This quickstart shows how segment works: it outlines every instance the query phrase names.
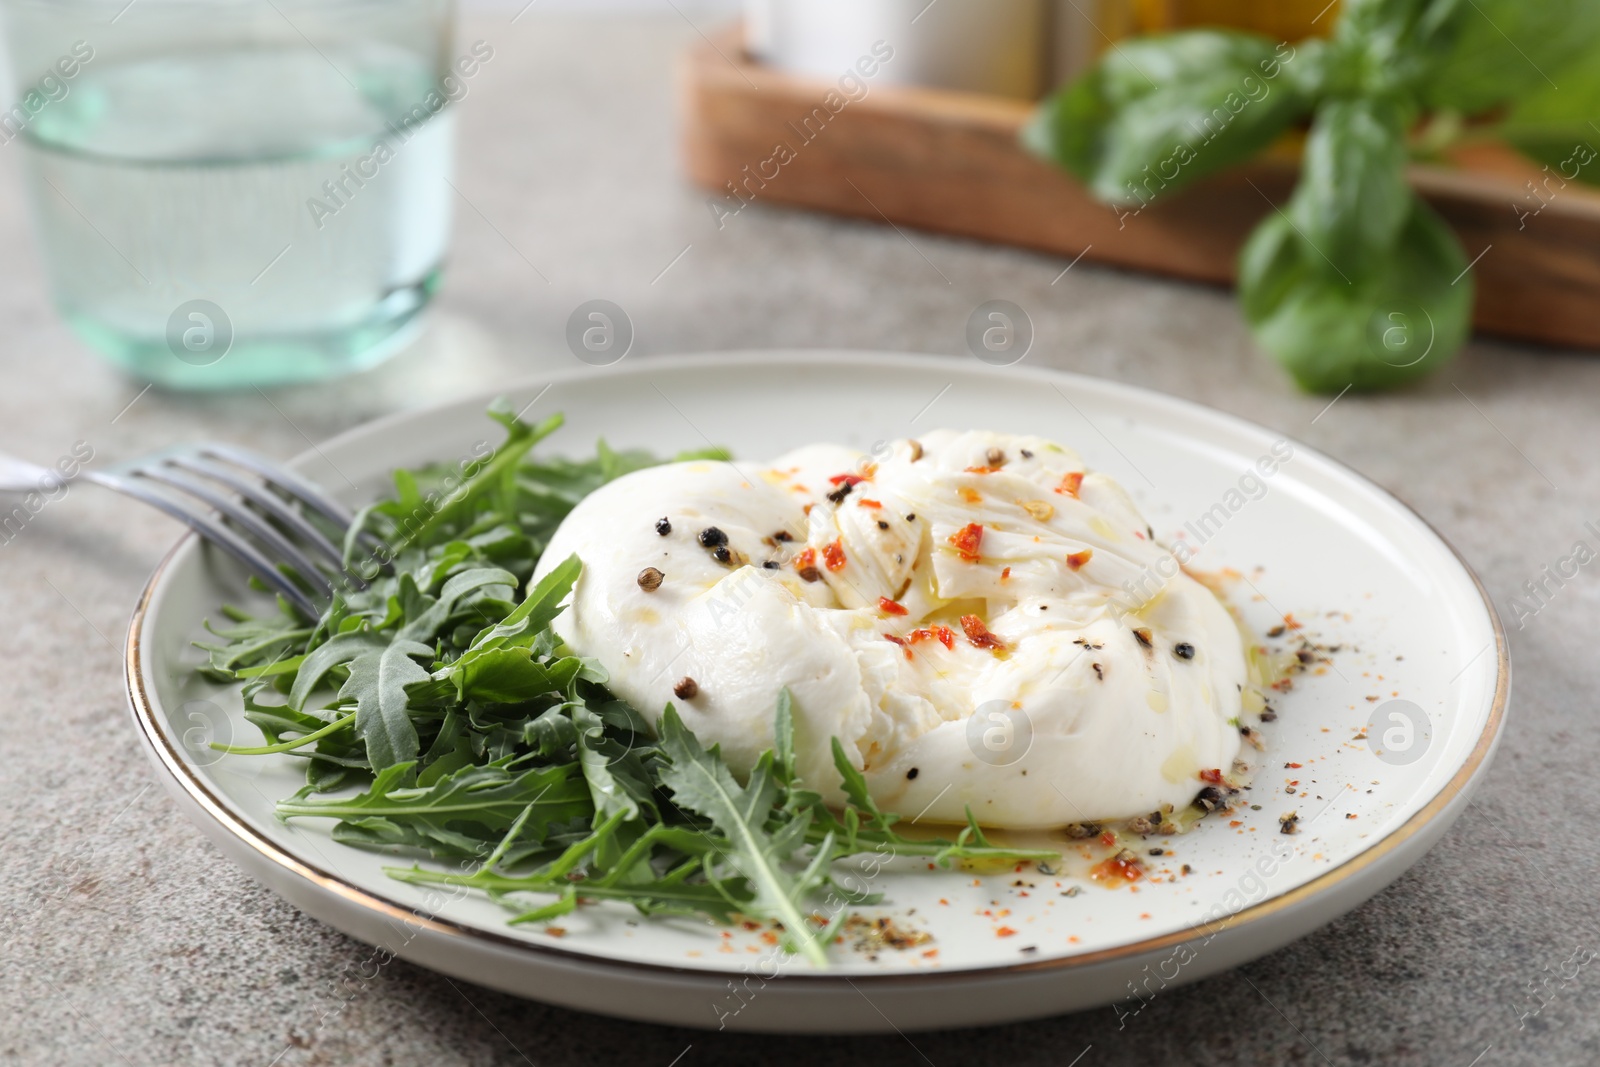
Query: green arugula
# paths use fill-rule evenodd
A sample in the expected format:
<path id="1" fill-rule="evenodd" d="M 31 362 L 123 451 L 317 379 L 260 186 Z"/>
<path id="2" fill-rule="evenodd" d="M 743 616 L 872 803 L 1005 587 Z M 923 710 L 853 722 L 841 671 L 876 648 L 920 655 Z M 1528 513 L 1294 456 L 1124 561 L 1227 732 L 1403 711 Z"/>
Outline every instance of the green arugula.
<path id="1" fill-rule="evenodd" d="M 1308 391 L 1383 390 L 1423 376 L 1452 358 L 1470 334 L 1474 292 L 1467 257 L 1455 236 L 1409 187 L 1404 170 L 1412 154 L 1435 154 L 1456 137 L 1491 136 L 1510 141 L 1557 172 L 1546 185 L 1600 180 L 1594 143 L 1600 143 L 1600 6 L 1589 0 L 1345 0 L 1331 39 L 1279 43 L 1259 34 L 1205 29 L 1120 41 L 1092 70 L 1044 102 L 1024 134 L 1025 145 L 1069 170 L 1123 217 L 1208 175 L 1248 161 L 1310 115 L 1300 182 L 1287 207 L 1269 213 L 1241 252 L 1238 287 L 1242 309 L 1257 339 Z"/>
<path id="2" fill-rule="evenodd" d="M 583 571 L 576 555 L 530 581 L 551 534 L 577 501 L 607 481 L 657 462 L 642 452 L 616 452 L 603 443 L 591 461 L 535 458 L 529 450 L 562 424 L 559 415 L 531 427 L 500 403 L 489 412 L 507 431 L 501 446 L 465 465 L 396 472 L 394 498 L 363 509 L 346 544 L 350 562 L 377 562 L 366 585 L 347 588 L 309 629 L 287 604 L 259 619 L 231 607 L 207 644 L 206 676 L 240 684 L 246 719 L 262 731 L 264 744 L 214 746 L 236 756 L 272 755 L 306 761 L 306 785 L 276 805 L 280 819 L 333 819 L 333 839 L 352 846 L 450 863 L 454 868 L 395 867 L 388 873 L 406 882 L 458 886 L 485 893 L 512 911 L 514 923 L 547 922 L 594 900 L 624 902 L 647 914 L 696 914 L 727 922 L 742 917 L 774 922 L 786 948 L 823 967 L 826 945 L 849 907 L 875 898 L 835 882 L 833 866 L 855 855 L 928 857 L 943 866 L 1052 861 L 1057 853 L 997 848 L 971 822 L 952 840 L 909 838 L 872 802 L 864 779 L 835 740 L 834 755 L 845 803 L 836 810 L 795 773 L 792 702 L 787 691 L 775 694 L 774 746 L 741 783 L 714 748 L 705 750 L 669 705 L 653 731 L 645 716 L 607 690 L 604 669 L 570 653 L 551 628 Z M 714 449 L 679 458 L 725 458 Z"/>

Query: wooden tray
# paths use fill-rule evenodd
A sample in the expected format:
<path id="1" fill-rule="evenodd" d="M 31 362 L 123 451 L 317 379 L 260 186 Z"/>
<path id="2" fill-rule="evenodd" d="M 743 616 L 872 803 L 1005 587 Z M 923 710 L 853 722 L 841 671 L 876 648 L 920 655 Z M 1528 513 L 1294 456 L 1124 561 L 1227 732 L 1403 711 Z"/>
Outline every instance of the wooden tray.
<path id="1" fill-rule="evenodd" d="M 1130 216 L 1093 200 L 1070 176 L 1024 152 L 1017 136 L 1033 107 L 1025 101 L 966 93 L 871 84 L 867 96 L 832 114 L 823 102 L 834 84 L 775 71 L 746 59 L 737 28 L 699 44 L 686 55 L 681 72 L 684 154 L 689 177 L 708 190 L 721 225 L 736 225 L 742 203 L 786 204 L 1018 246 L 1210 283 L 1231 284 L 1239 246 L 1262 216 L 1287 199 L 1296 178 L 1293 159 L 1269 158 L 1212 178 Z M 1477 277 L 1476 326 L 1487 332 L 1562 346 L 1600 348 L 1600 191 L 1570 183 L 1553 194 L 1541 186 L 1543 209 L 1526 183 L 1543 177 L 1537 167 L 1507 149 L 1488 147 L 1458 154 L 1459 167 L 1415 166 L 1412 182 L 1458 232 Z"/>

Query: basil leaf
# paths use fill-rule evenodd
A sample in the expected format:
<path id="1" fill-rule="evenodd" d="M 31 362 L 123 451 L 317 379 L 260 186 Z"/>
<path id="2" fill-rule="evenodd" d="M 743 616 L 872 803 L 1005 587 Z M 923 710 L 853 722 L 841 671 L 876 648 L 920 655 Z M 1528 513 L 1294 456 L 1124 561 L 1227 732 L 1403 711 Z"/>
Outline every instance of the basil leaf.
<path id="1" fill-rule="evenodd" d="M 1406 116 L 1400 107 L 1387 101 L 1356 99 L 1329 101 L 1320 106 L 1305 149 L 1301 180 L 1286 211 L 1303 238 L 1323 254 L 1311 262 L 1325 267 L 1340 279 L 1371 273 L 1390 252 L 1412 208 L 1413 194 L 1404 177 L 1407 158 L 1404 134 Z"/>
<path id="2" fill-rule="evenodd" d="M 1274 214 L 1257 230 L 1241 253 L 1239 287 L 1242 309 L 1259 343 L 1286 367 L 1306 390 L 1333 393 L 1349 387 L 1359 390 L 1388 388 L 1422 376 L 1452 358 L 1470 332 L 1474 288 L 1467 260 L 1453 234 L 1430 208 L 1415 199 L 1392 253 L 1369 273 L 1346 281 L 1329 277 L 1322 257 L 1302 239 L 1285 216 Z"/>
<path id="3" fill-rule="evenodd" d="M 1580 77 L 1593 62 L 1595 43 L 1600 40 L 1600 5 L 1590 0 L 1474 0 L 1459 4 L 1452 17 L 1453 38 L 1447 55 L 1434 67 L 1422 89 L 1423 101 L 1429 106 L 1475 115 L 1533 92 L 1565 90 L 1568 77 Z"/>
<path id="4" fill-rule="evenodd" d="M 1595 165 L 1600 142 L 1600 43 L 1590 49 L 1583 63 L 1567 70 L 1561 77 L 1559 90 L 1546 86 L 1517 100 L 1495 133 L 1546 167 L 1546 172 L 1526 191 L 1525 204 L 1516 209 L 1521 216 L 1524 210 L 1537 212 L 1566 182 L 1577 181 L 1600 186 L 1600 165 Z"/>
<path id="5" fill-rule="evenodd" d="M 1332 45 L 1334 73 L 1327 88 L 1332 95 L 1410 96 L 1431 77 L 1452 48 L 1468 8 L 1468 0 L 1345 0 Z"/>
<path id="6" fill-rule="evenodd" d="M 1126 40 L 1116 45 L 1095 68 L 1043 104 L 1023 137 L 1028 147 L 1073 171 L 1103 201 L 1123 205 L 1140 204 L 1255 156 L 1308 111 L 1310 99 L 1302 85 L 1279 75 L 1296 60 L 1296 48 L 1259 35 L 1224 30 L 1199 30 Z"/>

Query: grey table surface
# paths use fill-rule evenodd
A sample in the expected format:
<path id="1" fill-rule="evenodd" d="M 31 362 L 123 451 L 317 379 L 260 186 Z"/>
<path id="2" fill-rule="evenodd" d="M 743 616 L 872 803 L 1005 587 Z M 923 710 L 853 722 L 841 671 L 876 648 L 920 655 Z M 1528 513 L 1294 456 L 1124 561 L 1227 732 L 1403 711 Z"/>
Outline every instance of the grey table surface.
<path id="1" fill-rule="evenodd" d="M 1441 844 L 1391 888 L 1309 938 L 1240 969 L 1161 996 L 1122 1031 L 1110 1009 L 987 1030 L 875 1037 L 770 1039 L 625 1023 L 518 1000 L 395 961 L 329 1018 L 325 992 L 365 948 L 301 914 L 227 863 L 170 802 L 138 747 L 125 709 L 119 650 L 129 611 L 148 573 L 181 531 L 155 513 L 89 489 L 73 489 L 0 551 L 0 914 L 0 1061 L 63 1064 L 612 1064 L 1018 1063 L 1081 1063 L 1499 1065 L 1600 1063 L 1600 1008 L 1593 974 L 1562 963 L 1600 948 L 1596 841 L 1586 822 L 1600 802 L 1600 731 L 1594 730 L 1600 595 L 1586 570 L 1511 637 L 1517 677 L 1510 729 L 1482 791 Z M 383 369 L 327 386 L 204 397 L 142 390 L 79 345 L 50 310 L 21 199 L 15 145 L 0 152 L 0 449 L 48 461 L 84 440 L 107 462 L 187 439 L 229 438 L 282 457 L 369 418 L 571 365 L 563 325 L 577 303 L 603 294 L 628 308 L 639 332 L 632 360 L 672 351 L 797 347 L 876 347 L 965 358 L 963 325 L 976 304 L 998 296 L 1026 307 L 1038 329 L 1032 361 L 1168 391 L 1253 419 L 1333 454 L 1409 500 L 1477 567 L 1508 622 L 1524 582 L 1571 549 L 1600 515 L 1596 430 L 1600 358 L 1480 341 L 1425 385 L 1390 396 L 1301 396 L 1250 343 L 1227 294 L 1064 262 L 1047 256 L 783 211 L 752 208 L 718 231 L 702 196 L 680 180 L 671 85 L 674 58 L 698 33 L 686 18 L 540 14 L 536 7 L 512 24 L 511 11 L 468 17 L 461 42 L 485 39 L 496 49 L 461 108 L 457 220 L 447 285 L 425 337 Z"/>

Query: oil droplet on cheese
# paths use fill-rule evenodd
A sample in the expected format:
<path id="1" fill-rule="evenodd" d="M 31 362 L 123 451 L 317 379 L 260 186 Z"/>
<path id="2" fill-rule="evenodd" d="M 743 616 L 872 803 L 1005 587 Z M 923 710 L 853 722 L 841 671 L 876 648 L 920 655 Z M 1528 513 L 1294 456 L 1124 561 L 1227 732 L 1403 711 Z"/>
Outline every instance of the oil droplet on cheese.
<path id="1" fill-rule="evenodd" d="M 1199 769 L 1192 747 L 1185 745 L 1173 751 L 1162 764 L 1160 770 L 1162 776 L 1168 782 L 1179 783 L 1187 779 L 1194 779 Z"/>

